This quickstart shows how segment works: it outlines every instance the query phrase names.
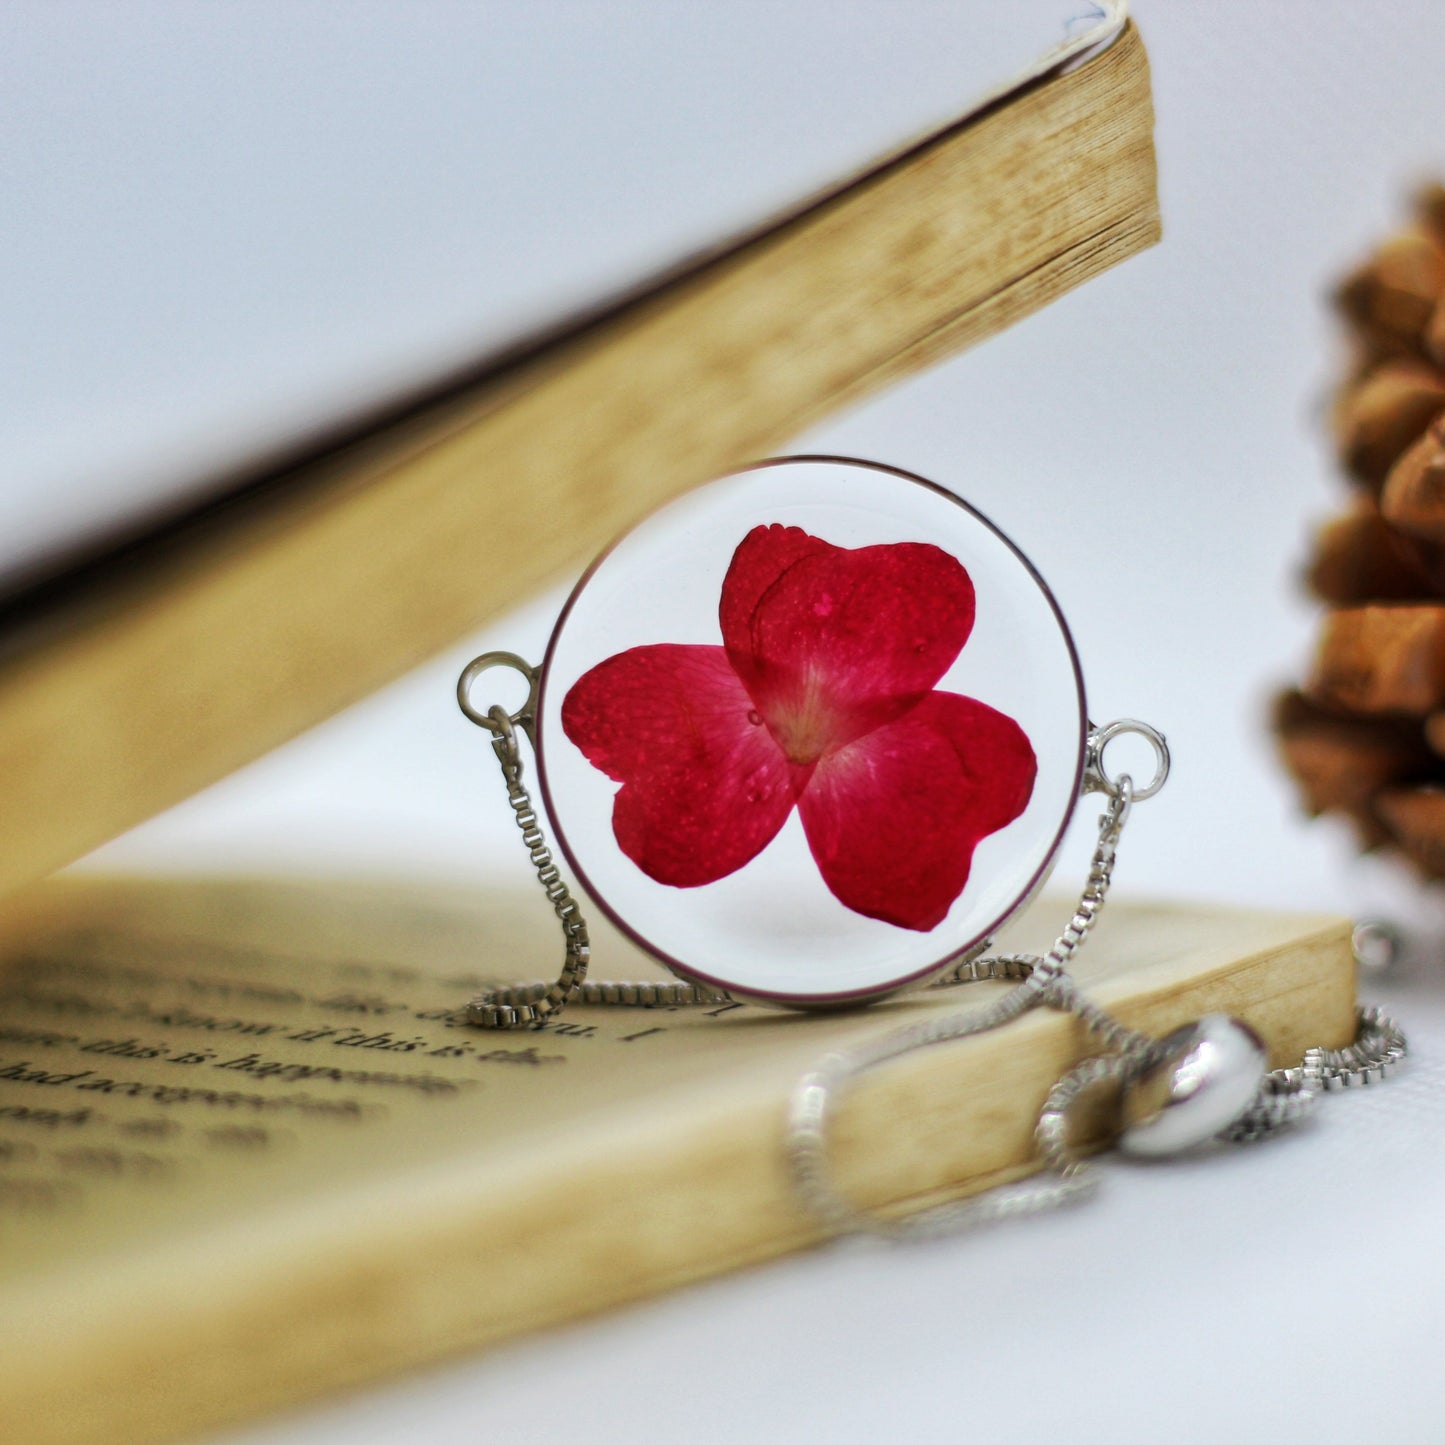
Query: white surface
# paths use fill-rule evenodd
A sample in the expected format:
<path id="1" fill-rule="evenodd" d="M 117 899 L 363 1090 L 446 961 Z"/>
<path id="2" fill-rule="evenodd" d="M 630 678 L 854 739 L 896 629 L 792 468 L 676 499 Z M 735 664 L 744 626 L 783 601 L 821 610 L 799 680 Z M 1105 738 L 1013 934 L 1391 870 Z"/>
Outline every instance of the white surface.
<path id="1" fill-rule="evenodd" d="M 814 460 L 747 471 L 681 498 L 629 534 L 589 577 L 551 651 L 541 698 L 538 735 L 555 834 L 592 893 L 656 955 L 676 960 L 697 976 L 729 989 L 797 998 L 873 992 L 934 970 L 990 935 L 1041 882 L 1077 798 L 1086 725 L 1071 650 L 1051 600 L 1004 538 L 949 496 L 880 470 Z M 761 852 L 736 872 L 704 887 L 683 889 L 657 883 L 619 849 L 611 823 L 618 786 L 562 734 L 562 701 L 582 673 L 629 647 L 660 643 L 720 646 L 719 595 L 735 550 L 754 525 L 793 525 L 840 548 L 902 542 L 932 542 L 960 562 L 973 580 L 976 608 L 972 632 L 935 689 L 977 699 L 1020 724 L 1039 765 L 1027 806 L 1011 823 L 980 840 L 967 884 L 937 928 L 918 932 L 854 912 L 831 894 L 815 861 L 797 808 Z"/>
<path id="2" fill-rule="evenodd" d="M 0 458 L 0 582 L 55 549 L 167 505 L 218 473 L 512 340 L 763 220 L 965 110 L 1063 39 L 1095 28 L 1098 7 L 1059 0 L 973 7 L 739 0 L 718 4 L 416 0 L 329 5 L 263 0 L 217 6 L 174 0 L 9 0 L 0 16 L 0 375 Z"/>
<path id="3" fill-rule="evenodd" d="M 1169 733 L 1177 768 L 1167 791 L 1136 814 L 1115 875 L 1121 892 L 1428 914 L 1414 888 L 1385 866 L 1357 861 L 1342 832 L 1303 823 L 1271 757 L 1262 722 L 1268 690 L 1301 669 L 1314 614 L 1292 589 L 1308 523 L 1340 504 L 1316 410 L 1336 358 L 1321 295 L 1327 280 L 1398 219 L 1401 190 L 1445 161 L 1445 8 L 1433 0 L 1365 8 L 1337 0 L 1243 6 L 1138 0 L 1139 20 L 1153 60 L 1166 241 L 983 348 L 819 430 L 808 444 L 875 457 L 966 486 L 973 500 L 1028 550 L 1059 594 L 1078 641 L 1098 713 L 1144 716 Z M 1275 1144 L 1185 1166 L 1116 1169 L 1102 1198 L 1066 1216 L 922 1250 L 830 1251 L 748 1274 L 232 1440 L 232 1445 L 391 1445 L 423 1440 L 772 1441 L 1262 1441 L 1442 1437 L 1441 1334 L 1445 968 L 1436 958 L 1426 983 L 1398 1004 L 1417 1041 L 1417 1060 L 1388 1089 L 1330 1100 L 1316 1127 Z M 455 714 L 450 683 L 473 646 L 501 643 L 536 653 L 547 629 L 540 604 L 109 851 L 108 861 L 404 866 L 465 877 L 525 875 L 488 748 Z"/>

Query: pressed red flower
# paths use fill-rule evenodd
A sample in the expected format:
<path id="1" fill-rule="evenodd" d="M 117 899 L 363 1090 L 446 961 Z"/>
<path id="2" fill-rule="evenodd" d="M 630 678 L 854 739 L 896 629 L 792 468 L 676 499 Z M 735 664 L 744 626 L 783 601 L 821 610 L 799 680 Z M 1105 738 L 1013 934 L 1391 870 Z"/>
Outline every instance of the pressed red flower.
<path id="1" fill-rule="evenodd" d="M 656 644 L 631 648 L 598 664 L 574 683 L 561 706 L 564 732 L 593 765 L 621 784 L 614 801 L 613 830 L 622 852 L 657 882 L 686 888 L 718 881 L 752 860 L 776 836 L 795 806 L 825 885 L 850 910 L 903 927 L 926 932 L 942 921 L 967 882 L 977 842 L 1019 817 L 1032 794 L 1037 759 L 1017 722 L 973 698 L 933 689 L 965 644 L 975 620 L 974 588 L 965 567 L 938 547 L 917 542 L 842 549 L 791 526 L 753 528 L 737 548 L 723 582 L 719 613 L 723 645 Z"/>

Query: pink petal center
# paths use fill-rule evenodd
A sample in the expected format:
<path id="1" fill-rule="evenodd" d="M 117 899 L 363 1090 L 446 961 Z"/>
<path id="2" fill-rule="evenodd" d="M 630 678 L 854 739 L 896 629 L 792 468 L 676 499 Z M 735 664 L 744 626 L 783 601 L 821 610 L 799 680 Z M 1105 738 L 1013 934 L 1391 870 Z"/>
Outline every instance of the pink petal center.
<path id="1" fill-rule="evenodd" d="M 789 761 L 799 767 L 810 767 L 832 751 L 847 744 L 854 735 L 855 729 L 848 711 L 840 706 L 836 690 L 827 676 L 810 670 L 791 680 L 791 686 L 779 689 L 769 698 L 766 719 L 769 730 Z"/>

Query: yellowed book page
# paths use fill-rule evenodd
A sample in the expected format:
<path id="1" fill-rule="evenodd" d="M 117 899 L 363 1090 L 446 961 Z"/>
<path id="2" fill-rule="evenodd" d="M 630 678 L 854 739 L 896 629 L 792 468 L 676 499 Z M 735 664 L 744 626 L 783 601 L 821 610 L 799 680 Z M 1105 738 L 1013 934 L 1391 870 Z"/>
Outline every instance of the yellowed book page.
<path id="1" fill-rule="evenodd" d="M 362 885 L 157 881 L 52 884 L 6 926 L 0 987 L 0 1437 L 8 1440 L 149 1440 L 597 1308 L 807 1243 L 815 1232 L 791 1195 L 781 1150 L 783 1106 L 795 1078 L 822 1052 L 925 1014 L 984 1003 L 1004 986 L 981 983 L 821 1017 L 727 1004 L 691 1009 L 573 1008 L 539 1032 L 487 1034 L 462 1023 L 460 1005 L 508 959 L 522 975 L 545 972 L 559 949 L 541 896 L 468 897 Z M 1276 1062 L 1294 1061 L 1309 1043 L 1341 1044 L 1353 1029 L 1353 976 L 1346 924 L 1333 918 L 1122 905 L 1109 911 L 1076 970 L 1088 992 L 1133 1025 L 1159 1032 L 1211 1008 L 1240 1013 L 1265 1033 Z M 1032 1122 L 1048 1086 L 1094 1044 L 1070 1017 L 1039 1011 L 997 1033 L 925 1051 L 862 1079 L 839 1116 L 839 1173 L 858 1200 L 882 1205 L 980 1188 L 1028 1169 Z M 1046 898 L 1009 936 L 1010 947 L 1045 949 L 1069 906 Z M 613 933 L 601 933 L 596 973 L 647 978 L 657 971 Z"/>

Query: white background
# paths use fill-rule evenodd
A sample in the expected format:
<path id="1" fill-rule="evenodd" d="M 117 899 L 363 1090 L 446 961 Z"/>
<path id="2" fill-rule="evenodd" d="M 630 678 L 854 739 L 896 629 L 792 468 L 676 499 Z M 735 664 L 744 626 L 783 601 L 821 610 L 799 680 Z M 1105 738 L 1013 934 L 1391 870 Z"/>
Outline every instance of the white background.
<path id="1" fill-rule="evenodd" d="M 1132 825 L 1115 875 L 1121 892 L 1432 916 L 1435 907 L 1394 868 L 1357 859 L 1341 831 L 1303 822 L 1272 758 L 1263 722 L 1269 691 L 1301 670 L 1314 615 L 1293 585 L 1310 524 L 1342 503 L 1318 413 L 1337 357 L 1322 294 L 1329 280 L 1399 219 L 1404 189 L 1445 164 L 1445 7 L 1433 0 L 1363 6 L 1331 0 L 1254 5 L 1138 0 L 1138 18 L 1153 59 L 1165 243 L 998 339 L 799 440 L 802 447 L 880 458 L 956 486 L 1026 549 L 1059 595 L 1078 641 L 1097 715 L 1137 714 L 1166 730 L 1176 754 L 1175 779 Z M 1275 1440 L 1385 1433 L 1407 1441 L 1445 1438 L 1445 1380 L 1438 1360 L 1445 1278 L 1441 1227 L 1445 965 L 1428 956 L 1393 991 L 1421 1056 L 1391 1088 L 1329 1101 L 1317 1125 L 1284 1142 L 1188 1165 L 1112 1171 L 1102 1198 L 1073 1213 L 920 1250 L 833 1249 L 704 1287 L 339 1405 L 225 1437 L 235 1445 L 501 1440 Z M 102 862 L 299 867 L 372 866 L 467 878 L 523 876 L 489 749 L 455 714 L 449 688 L 460 662 L 486 644 L 540 653 L 551 598 L 103 853 Z M 847 26 L 846 8 L 814 11 L 818 26 Z"/>

